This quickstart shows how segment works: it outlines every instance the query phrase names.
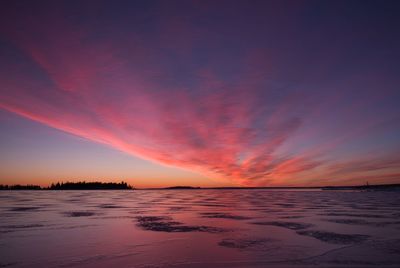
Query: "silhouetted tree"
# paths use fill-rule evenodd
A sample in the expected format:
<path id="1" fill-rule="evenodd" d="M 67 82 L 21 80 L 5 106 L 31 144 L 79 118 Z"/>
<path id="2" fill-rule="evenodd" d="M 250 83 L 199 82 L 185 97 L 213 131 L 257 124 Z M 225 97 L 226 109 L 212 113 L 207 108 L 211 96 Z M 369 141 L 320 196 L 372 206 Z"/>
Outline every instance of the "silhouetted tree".
<path id="1" fill-rule="evenodd" d="M 133 189 L 133 187 L 122 181 L 121 183 L 116 183 L 108 182 L 110 183 L 94 182 L 89 182 L 84 181 L 80 182 L 63 182 L 59 183 L 58 181 L 55 187 L 53 183 L 49 188 L 51 190 L 112 190 L 116 190 Z"/>

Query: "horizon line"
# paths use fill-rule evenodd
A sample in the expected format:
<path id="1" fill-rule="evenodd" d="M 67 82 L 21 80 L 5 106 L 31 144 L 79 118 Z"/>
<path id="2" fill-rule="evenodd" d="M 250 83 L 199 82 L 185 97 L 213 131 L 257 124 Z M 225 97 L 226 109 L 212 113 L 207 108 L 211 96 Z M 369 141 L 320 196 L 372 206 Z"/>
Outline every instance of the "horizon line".
<path id="1" fill-rule="evenodd" d="M 378 184 L 369 184 L 367 183 L 363 185 L 341 185 L 333 186 L 335 185 L 315 186 L 228 186 L 206 187 L 196 186 L 182 185 L 178 185 L 159 187 L 137 187 L 129 185 L 132 189 L 137 190 L 191 190 L 197 190 L 230 189 L 306 189 L 339 188 L 357 188 L 380 187 L 400 187 L 400 183 Z M 10 187 L 17 186 L 31 186 L 38 187 L 43 190 L 48 189 L 52 186 L 60 182 L 52 183 L 47 186 L 43 186 L 32 184 L 0 184 L 0 186 L 6 186 Z M 75 184 L 86 182 L 84 183 L 99 183 L 103 184 L 114 183 L 126 183 L 125 181 L 115 182 L 107 182 L 91 181 L 87 182 L 85 181 L 71 182 L 67 181 L 65 182 Z"/>

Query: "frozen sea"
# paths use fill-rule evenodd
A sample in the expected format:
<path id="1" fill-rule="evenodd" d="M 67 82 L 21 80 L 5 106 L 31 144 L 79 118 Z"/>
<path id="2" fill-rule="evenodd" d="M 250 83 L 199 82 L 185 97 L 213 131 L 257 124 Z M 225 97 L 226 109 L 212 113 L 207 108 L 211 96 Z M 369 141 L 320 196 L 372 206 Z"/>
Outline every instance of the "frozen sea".
<path id="1" fill-rule="evenodd" d="M 0 191 L 0 267 L 400 267 L 400 192 L 308 191 L 258 190 L 145 190 L 123 191 Z"/>

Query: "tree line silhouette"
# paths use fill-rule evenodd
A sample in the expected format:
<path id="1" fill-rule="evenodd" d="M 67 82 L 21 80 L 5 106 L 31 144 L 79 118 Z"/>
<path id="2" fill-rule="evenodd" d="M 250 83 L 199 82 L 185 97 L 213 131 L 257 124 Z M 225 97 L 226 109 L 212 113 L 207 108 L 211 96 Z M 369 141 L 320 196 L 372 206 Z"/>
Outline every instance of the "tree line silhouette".
<path id="1" fill-rule="evenodd" d="M 53 183 L 48 187 L 42 187 L 38 185 L 0 185 L 0 190 L 131 190 L 135 188 L 123 181 L 119 183 L 111 182 L 91 182 L 81 181 L 79 182 L 61 182 Z"/>
<path id="2" fill-rule="evenodd" d="M 41 190 L 42 188 L 40 186 L 36 185 L 0 185 L 0 190 Z"/>

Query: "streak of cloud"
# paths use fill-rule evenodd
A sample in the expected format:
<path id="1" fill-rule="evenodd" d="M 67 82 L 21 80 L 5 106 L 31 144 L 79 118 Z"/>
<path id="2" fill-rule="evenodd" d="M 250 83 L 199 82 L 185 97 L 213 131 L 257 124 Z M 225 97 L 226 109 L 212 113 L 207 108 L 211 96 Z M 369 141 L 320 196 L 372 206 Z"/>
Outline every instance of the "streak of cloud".
<path id="1" fill-rule="evenodd" d="M 280 48 L 269 41 L 268 36 L 288 45 L 290 41 L 281 36 L 281 32 L 290 32 L 296 38 L 296 19 L 287 19 L 281 11 L 266 18 L 257 11 L 257 7 L 246 7 L 248 22 L 241 29 L 236 17 L 241 6 L 223 11 L 226 19 L 222 21 L 205 5 L 198 9 L 188 5 L 177 15 L 173 5 L 166 11 L 159 5 L 145 7 L 146 12 L 133 12 L 132 18 L 127 15 L 116 18 L 104 11 L 105 6 L 85 6 L 76 15 L 73 5 L 65 9 L 49 6 L 34 8 L 35 14 L 22 7 L 19 11 L 20 20 L 13 19 L 13 9 L 1 19 L 2 51 L 4 61 L 0 65 L 1 98 L 0 107 L 44 124 L 158 163 L 199 171 L 212 177 L 228 178 L 242 184 L 255 185 L 270 183 L 288 184 L 298 176 L 324 170 L 327 175 L 333 170 L 348 170 L 339 164 L 327 168 L 326 156 L 332 149 L 357 136 L 360 129 L 377 125 L 381 119 L 362 122 L 357 126 L 345 126 L 362 117 L 375 118 L 363 110 L 374 105 L 369 97 L 377 93 L 372 86 L 360 94 L 368 101 L 356 100 L 346 87 L 320 93 L 320 88 L 334 86 L 324 84 L 334 78 L 322 79 L 321 69 L 340 77 L 340 71 L 333 72 L 333 67 L 342 64 L 328 53 L 332 49 L 327 42 L 313 53 L 314 40 L 301 46 Z M 332 112 L 337 118 L 348 116 L 342 123 L 331 119 L 336 136 L 314 142 L 312 137 L 325 137 L 324 127 Z M 259 24 L 266 25 L 270 22 L 283 22 L 279 29 L 265 27 L 266 39 L 255 34 Z M 394 92 L 389 86 L 378 95 L 384 101 Z M 297 6 L 289 13 L 298 18 L 306 8 Z M 299 144 L 292 143 L 301 136 L 300 143 L 311 143 L 307 148 L 298 149 Z M 359 80 L 352 75 L 346 78 L 358 87 Z M 215 22 L 215 27 L 197 22 L 193 18 L 205 22 Z M 363 171 L 370 169 L 370 164 L 362 164 L 358 167 Z M 350 51 L 348 47 L 342 46 L 334 52 Z M 311 55 L 312 66 L 307 66 L 306 55 Z M 376 75 L 379 81 L 387 78 Z M 391 115 L 391 110 L 383 112 Z"/>

